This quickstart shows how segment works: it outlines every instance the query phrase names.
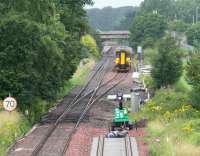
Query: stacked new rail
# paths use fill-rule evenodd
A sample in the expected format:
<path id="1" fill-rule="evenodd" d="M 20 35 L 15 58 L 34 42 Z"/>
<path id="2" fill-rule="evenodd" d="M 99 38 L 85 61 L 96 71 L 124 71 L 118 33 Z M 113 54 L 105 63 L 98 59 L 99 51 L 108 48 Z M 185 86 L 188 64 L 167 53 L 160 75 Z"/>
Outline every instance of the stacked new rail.
<path id="1" fill-rule="evenodd" d="M 113 138 L 95 137 L 97 138 L 93 138 L 93 142 L 91 151 L 91 155 L 89 156 L 139 156 L 138 151 L 137 142 L 136 144 L 136 139 L 132 137 L 117 138 Z"/>

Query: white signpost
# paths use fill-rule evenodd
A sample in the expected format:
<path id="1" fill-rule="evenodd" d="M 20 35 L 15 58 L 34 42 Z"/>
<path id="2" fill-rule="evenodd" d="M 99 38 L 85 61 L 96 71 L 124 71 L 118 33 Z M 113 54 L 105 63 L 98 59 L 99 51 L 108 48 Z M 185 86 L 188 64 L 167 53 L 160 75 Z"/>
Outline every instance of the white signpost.
<path id="1" fill-rule="evenodd" d="M 142 65 L 142 56 L 143 50 L 141 46 L 139 46 L 137 48 L 138 58 L 139 64 L 138 62 L 138 67 L 139 71 L 138 69 L 139 72 Z"/>
<path id="2" fill-rule="evenodd" d="M 17 106 L 17 100 L 16 102 L 15 98 L 11 97 L 6 97 L 8 98 L 5 98 L 3 102 L 3 106 L 5 110 L 11 112 L 15 110 Z"/>
<path id="3" fill-rule="evenodd" d="M 137 53 L 142 54 L 142 48 L 143 47 L 139 46 L 137 48 Z"/>

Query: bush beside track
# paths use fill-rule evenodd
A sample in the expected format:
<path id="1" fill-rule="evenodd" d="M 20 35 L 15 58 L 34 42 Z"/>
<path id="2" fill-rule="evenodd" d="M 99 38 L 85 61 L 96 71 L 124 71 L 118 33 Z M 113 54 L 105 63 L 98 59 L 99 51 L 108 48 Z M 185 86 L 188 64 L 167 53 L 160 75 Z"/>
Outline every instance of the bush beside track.
<path id="1" fill-rule="evenodd" d="M 147 128 L 149 135 L 146 140 L 149 144 L 150 152 L 150 156 L 169 156 L 173 155 L 178 156 L 186 156 L 190 155 L 192 156 L 196 156 L 200 155 L 200 149 L 199 151 L 200 141 L 200 131 L 199 133 L 200 125 L 200 113 L 195 109 L 192 106 L 189 102 L 190 101 L 187 93 L 179 92 L 172 88 L 162 89 L 156 91 L 155 95 L 151 101 L 141 109 L 141 112 L 134 116 L 137 120 L 145 118 L 149 120 Z"/>
<path id="2" fill-rule="evenodd" d="M 179 81 L 172 85 L 166 88 L 162 88 L 158 90 L 155 90 L 154 81 L 151 76 L 143 76 L 145 82 L 149 88 L 155 91 L 155 95 L 147 104 L 143 106 L 138 114 L 132 114 L 132 119 L 138 121 L 145 118 L 149 121 L 146 129 L 150 135 L 146 138 L 146 141 L 149 145 L 149 156 L 173 156 L 171 155 L 179 156 L 189 156 L 187 155 L 196 156 L 200 156 L 200 150 L 199 148 L 200 144 L 200 112 L 194 108 L 191 103 L 190 90 L 191 92 L 192 88 L 186 81 L 185 76 L 185 70 L 182 76 Z"/>

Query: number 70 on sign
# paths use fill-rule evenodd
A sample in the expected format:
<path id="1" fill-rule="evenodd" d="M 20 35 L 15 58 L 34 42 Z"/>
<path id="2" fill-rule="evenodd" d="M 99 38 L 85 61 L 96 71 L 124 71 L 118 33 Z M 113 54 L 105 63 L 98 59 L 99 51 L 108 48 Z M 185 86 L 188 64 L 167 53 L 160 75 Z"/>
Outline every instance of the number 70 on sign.
<path id="1" fill-rule="evenodd" d="M 5 110 L 11 112 L 15 110 L 17 106 L 17 100 L 16 102 L 15 98 L 11 97 L 6 97 L 8 98 L 5 98 L 3 102 L 3 106 Z"/>

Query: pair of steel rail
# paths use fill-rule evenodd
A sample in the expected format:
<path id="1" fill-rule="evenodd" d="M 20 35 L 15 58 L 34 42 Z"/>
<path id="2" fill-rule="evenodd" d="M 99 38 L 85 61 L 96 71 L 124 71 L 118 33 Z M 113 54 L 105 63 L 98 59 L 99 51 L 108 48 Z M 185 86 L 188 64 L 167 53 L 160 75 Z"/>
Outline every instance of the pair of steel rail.
<path id="1" fill-rule="evenodd" d="M 121 75 L 121 77 L 119 77 L 117 82 L 112 85 L 108 88 L 101 94 L 97 96 L 96 96 L 98 91 L 109 84 L 109 83 L 114 81 L 114 79 L 116 79 L 118 74 L 117 74 L 112 78 L 106 82 L 104 83 L 103 84 L 103 79 L 105 75 L 106 71 L 106 66 L 109 61 L 108 59 L 103 60 L 103 61 L 97 65 L 95 72 L 90 76 L 90 78 L 86 84 L 80 91 L 70 104 L 68 105 L 62 114 L 58 117 L 56 121 L 50 128 L 47 133 L 37 146 L 35 148 L 31 155 L 32 156 L 37 156 L 45 144 L 48 139 L 56 129 L 57 127 L 63 120 L 70 111 L 79 104 L 80 104 L 82 100 L 89 97 L 89 100 L 84 109 L 80 114 L 79 118 L 68 136 L 66 139 L 66 144 L 64 145 L 64 149 L 62 152 L 61 156 L 64 156 L 66 152 L 73 134 L 75 132 L 82 121 L 94 104 L 98 101 L 110 91 L 121 83 L 125 79 L 127 75 Z M 83 94 L 91 82 L 98 74 L 97 86 L 93 89 L 92 89 L 83 95 Z"/>

